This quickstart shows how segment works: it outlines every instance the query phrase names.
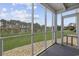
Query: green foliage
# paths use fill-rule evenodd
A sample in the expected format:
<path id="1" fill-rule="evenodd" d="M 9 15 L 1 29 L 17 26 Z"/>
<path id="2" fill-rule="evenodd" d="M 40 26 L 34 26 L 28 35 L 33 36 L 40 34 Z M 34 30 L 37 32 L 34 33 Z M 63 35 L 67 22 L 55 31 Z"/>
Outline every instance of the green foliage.
<path id="1" fill-rule="evenodd" d="M 69 26 L 68 29 L 71 30 L 71 31 L 75 29 L 75 27 L 73 26 Z"/>
<path id="2" fill-rule="evenodd" d="M 31 35 L 23 35 L 25 36 L 15 37 L 17 38 L 12 38 L 4 39 L 4 49 L 5 51 L 18 47 L 25 45 L 31 44 Z M 38 32 L 35 34 L 34 35 L 34 42 L 37 42 L 44 41 L 45 39 L 45 37 L 44 33 Z M 47 31 L 46 36 L 47 39 L 46 40 L 50 40 L 52 39 L 52 32 L 51 31 Z M 65 30 L 64 33 L 64 35 L 73 34 L 75 34 L 75 32 L 69 30 Z M 57 38 L 61 38 L 61 31 L 57 31 Z M 26 34 L 30 34 L 28 33 L 20 33 L 21 35 Z"/>
<path id="3" fill-rule="evenodd" d="M 5 51 L 18 47 L 25 45 L 31 44 L 31 35 L 26 35 L 22 36 L 13 38 L 4 39 L 4 51 Z M 44 41 L 45 39 L 44 40 L 45 36 L 44 33 L 36 32 L 38 33 L 34 34 L 34 43 L 37 42 Z M 50 32 L 51 31 L 47 32 L 47 36 L 46 34 L 47 40 L 51 40 L 52 38 L 52 33 Z"/>
<path id="4" fill-rule="evenodd" d="M 31 44 L 31 35 L 27 35 L 27 34 L 31 34 L 31 23 L 25 23 L 25 22 L 15 21 L 15 20 L 12 20 L 10 21 L 10 24 L 15 25 L 16 24 L 16 22 L 18 22 L 19 23 L 19 25 L 15 27 L 13 26 L 12 29 L 11 28 L 5 29 L 6 25 L 3 26 L 3 29 L 0 29 L 0 33 L 2 37 L 13 36 L 13 35 L 24 35 L 25 36 L 15 37 L 15 38 L 7 38 L 7 39 L 4 39 L 4 51 L 6 51 L 18 47 L 25 45 Z M 40 41 L 44 41 L 45 40 L 45 34 L 44 31 L 45 31 L 45 25 L 41 25 L 37 23 L 34 24 L 34 32 L 35 34 L 34 34 L 34 42 L 40 42 Z M 51 32 L 51 27 L 47 27 L 47 33 L 46 33 L 46 37 L 47 39 L 46 40 L 51 40 L 52 39 L 52 32 Z M 61 38 L 61 31 L 60 30 L 61 30 L 61 26 L 57 26 L 57 29 L 58 31 L 57 31 L 57 38 Z M 21 31 L 20 26 L 23 24 L 24 26 L 27 26 L 28 25 L 28 31 Z M 75 34 L 76 33 L 68 30 L 65 30 L 64 33 L 66 36 L 67 34 Z M 4 23 L 5 24 L 5 20 L 2 20 Z M 13 32 L 10 31 L 13 30 Z M 24 35 L 25 33 L 26 35 Z M 17 28 L 15 29 L 15 28 Z M 9 23 L 9 22 L 8 23 Z M 27 29 L 27 28 L 26 28 Z M 4 29 L 4 30 L 3 30 Z"/>
<path id="5" fill-rule="evenodd" d="M 2 25 L 0 30 L 3 32 L 6 32 L 10 34 L 10 33 L 14 33 L 25 32 L 31 32 L 31 23 L 24 22 L 16 20 L 12 20 L 6 21 L 8 20 L 1 19 L 0 22 L 4 25 Z M 43 32 L 45 27 L 45 25 L 41 25 L 37 23 L 32 24 L 35 26 L 33 28 L 35 29 L 32 31 L 37 32 Z M 51 30 L 51 27 L 47 27 L 47 30 Z"/>
<path id="6" fill-rule="evenodd" d="M 57 26 L 57 30 L 60 31 L 61 30 L 61 26 Z"/>

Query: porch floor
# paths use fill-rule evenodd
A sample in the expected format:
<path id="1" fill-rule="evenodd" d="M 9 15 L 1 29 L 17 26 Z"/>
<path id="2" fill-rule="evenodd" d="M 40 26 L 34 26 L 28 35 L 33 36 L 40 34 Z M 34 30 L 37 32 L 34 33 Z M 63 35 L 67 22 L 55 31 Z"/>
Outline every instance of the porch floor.
<path id="1" fill-rule="evenodd" d="M 79 56 L 79 49 L 74 48 L 67 46 L 63 45 L 63 46 L 60 44 L 56 44 L 50 47 L 45 51 L 40 54 L 39 56 Z"/>

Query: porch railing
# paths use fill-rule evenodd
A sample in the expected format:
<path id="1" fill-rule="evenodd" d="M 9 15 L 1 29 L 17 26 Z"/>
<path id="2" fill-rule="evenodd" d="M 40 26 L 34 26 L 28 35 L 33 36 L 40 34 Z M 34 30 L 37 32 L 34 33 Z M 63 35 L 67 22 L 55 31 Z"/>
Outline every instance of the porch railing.
<path id="1" fill-rule="evenodd" d="M 2 43 L 1 43 L 2 45 L 1 45 L 1 55 L 4 55 L 4 52 L 6 52 L 6 48 L 8 50 L 8 48 L 7 45 L 5 45 L 6 44 L 6 41 L 7 43 L 11 43 L 11 42 L 7 42 L 7 40 L 12 40 L 13 42 L 12 44 L 16 44 L 17 43 L 16 47 L 15 48 L 13 48 L 14 49 L 18 47 L 17 45 L 19 44 L 16 42 L 19 41 L 19 39 L 16 39 L 17 38 L 26 36 L 26 38 L 23 39 L 22 40 L 24 40 L 24 41 L 30 41 L 30 43 L 28 44 L 28 43 L 24 44 L 24 45 L 29 45 L 30 44 L 30 48 L 29 48 L 30 50 L 29 51 L 31 52 L 29 54 L 32 55 L 32 51 L 34 53 L 34 55 L 38 54 L 40 52 L 46 49 L 45 45 L 46 46 L 46 44 L 44 40 L 44 37 L 42 41 L 42 43 L 40 43 L 41 41 L 38 42 L 34 42 L 33 43 L 31 42 L 31 36 L 34 36 L 34 35 L 39 35 L 36 33 L 32 35 L 31 34 L 15 35 L 14 36 L 0 37 L 0 39 Z M 39 45 L 38 47 L 42 46 L 41 50 L 40 49 L 37 50 L 36 48 L 36 44 L 39 43 L 38 45 Z M 50 45 L 52 45 L 52 41 L 51 42 L 50 44 L 49 43 L 47 43 L 48 46 L 47 47 L 49 47 Z M 33 48 L 36 50 L 32 50 L 32 45 L 31 44 L 34 44 Z M 14 39 L 16 39 L 16 41 L 13 41 Z M 28 40 L 25 39 L 28 38 Z M 25 49 L 28 49 L 25 47 Z M 9 50 L 12 50 L 12 49 L 9 49 Z M 44 34 L 43 32 L 42 34 Z M 41 46 L 40 44 L 42 44 Z M 11 48 L 11 46 L 9 46 Z M 41 34 L 41 33 L 38 33 Z M 52 40 L 52 38 L 51 39 Z M 22 45 L 22 46 L 24 46 Z M 21 39 L 20 40 L 21 40 Z M 49 45 L 48 44 L 49 44 Z M 20 47 L 20 46 L 19 46 Z M 39 51 L 40 50 L 40 51 Z M 36 51 L 36 52 L 35 52 Z M 27 54 L 27 53 L 26 53 Z M 30 54 L 31 53 L 31 54 Z"/>

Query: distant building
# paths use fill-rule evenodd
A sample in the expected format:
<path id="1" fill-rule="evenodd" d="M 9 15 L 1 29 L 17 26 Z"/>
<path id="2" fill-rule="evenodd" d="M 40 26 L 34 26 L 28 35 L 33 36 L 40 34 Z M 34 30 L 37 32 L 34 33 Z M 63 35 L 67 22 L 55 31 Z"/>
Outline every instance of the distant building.
<path id="1" fill-rule="evenodd" d="M 0 30 L 2 28 L 4 24 L 3 23 L 0 19 Z"/>
<path id="2" fill-rule="evenodd" d="M 29 32 L 31 28 L 31 23 L 22 22 L 20 21 L 12 20 L 8 21 L 4 20 L 0 20 L 0 29 L 5 30 L 10 30 L 12 32 L 16 31 L 15 32 L 17 31 L 18 32 Z"/>
<path id="3" fill-rule="evenodd" d="M 67 26 L 71 26 L 76 27 L 76 24 L 75 23 L 71 23 Z"/>
<path id="4" fill-rule="evenodd" d="M 0 20 L 0 28 L 2 26 L 2 22 Z"/>

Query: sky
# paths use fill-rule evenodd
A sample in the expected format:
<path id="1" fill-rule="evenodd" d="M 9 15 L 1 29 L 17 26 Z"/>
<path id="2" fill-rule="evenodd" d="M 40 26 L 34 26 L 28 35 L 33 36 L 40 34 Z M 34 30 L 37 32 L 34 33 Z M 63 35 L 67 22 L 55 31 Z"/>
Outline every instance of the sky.
<path id="1" fill-rule="evenodd" d="M 19 3 L 21 4 L 16 3 L 18 4 L 14 3 L 0 3 L 0 19 L 13 20 L 19 20 L 25 22 L 31 22 L 31 18 L 32 8 L 31 4 L 27 4 Z M 45 10 L 42 5 L 38 4 L 35 4 L 34 9 L 34 23 L 39 23 L 40 25 L 44 25 L 45 24 L 44 20 L 45 22 L 44 18 L 45 20 L 44 16 L 45 14 Z M 47 15 L 47 26 L 52 26 L 52 15 L 51 11 L 48 10 Z M 69 17 L 71 18 L 66 18 L 64 21 L 64 25 L 66 26 L 70 23 L 75 23 L 75 17 Z M 61 18 L 60 13 L 57 18 L 58 21 L 57 22 L 58 25 L 61 25 Z M 70 12 L 63 13 L 63 15 L 70 14 L 70 13 L 74 13 L 74 11 L 70 11 Z M 72 21 L 71 22 L 71 20 L 72 20 Z"/>
<path id="2" fill-rule="evenodd" d="M 75 15 L 74 17 L 64 18 L 64 26 L 68 26 L 70 23 L 76 23 L 76 20 Z M 59 14 L 57 18 L 57 24 L 60 25 L 61 25 L 61 15 Z"/>
<path id="3" fill-rule="evenodd" d="M 72 17 L 64 18 L 64 26 L 68 26 L 70 22 L 71 23 L 76 23 L 76 17 L 74 16 Z M 66 12 L 62 13 L 63 16 L 70 14 L 72 14 L 76 13 L 76 9 Z M 58 14 L 57 17 L 57 24 L 60 25 L 61 25 L 61 14 Z"/>

